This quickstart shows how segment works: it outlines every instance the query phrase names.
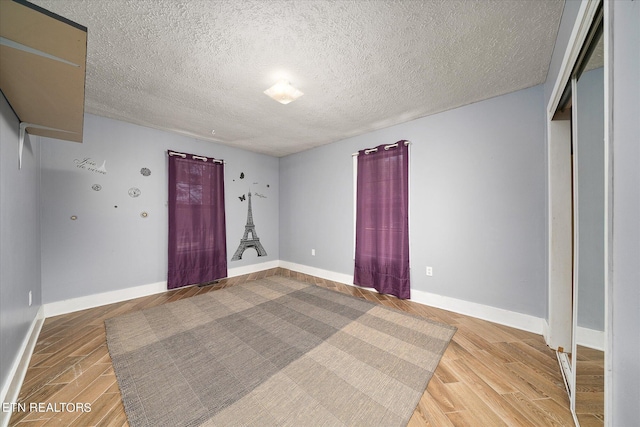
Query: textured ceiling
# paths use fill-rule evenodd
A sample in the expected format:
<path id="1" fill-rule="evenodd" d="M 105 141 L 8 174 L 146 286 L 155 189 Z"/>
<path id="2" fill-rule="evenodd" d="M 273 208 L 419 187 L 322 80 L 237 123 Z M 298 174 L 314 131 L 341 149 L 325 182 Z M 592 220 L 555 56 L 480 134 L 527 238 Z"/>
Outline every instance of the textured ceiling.
<path id="1" fill-rule="evenodd" d="M 587 71 L 602 67 L 604 66 L 604 38 L 602 34 L 596 40 L 591 42 L 596 44 L 595 45 L 594 49 L 589 58 L 586 66 L 584 71 Z"/>
<path id="2" fill-rule="evenodd" d="M 275 156 L 282 156 L 545 82 L 563 7 L 564 0 L 313 1 L 101 0 L 30 0 L 34 3 L 89 28 L 85 112 L 151 127 L 163 129 Z M 290 105 L 281 105 L 262 93 L 283 76 L 305 94 Z"/>

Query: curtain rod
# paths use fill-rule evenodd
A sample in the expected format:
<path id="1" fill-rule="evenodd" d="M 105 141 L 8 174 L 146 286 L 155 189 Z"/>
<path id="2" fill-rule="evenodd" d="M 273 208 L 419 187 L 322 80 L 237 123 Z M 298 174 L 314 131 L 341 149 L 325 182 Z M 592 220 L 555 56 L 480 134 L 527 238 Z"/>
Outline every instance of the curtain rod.
<path id="1" fill-rule="evenodd" d="M 398 146 L 398 145 L 397 141 L 396 143 L 384 146 L 384 149 L 387 150 L 390 148 L 393 148 Z M 371 148 L 373 149 L 366 149 L 364 154 L 368 154 L 372 152 L 375 152 L 379 149 L 375 148 Z M 411 141 L 405 140 L 404 141 L 404 145 L 407 146 L 411 144 Z M 360 152 L 354 152 L 356 153 L 352 153 L 352 156 L 358 156 Z"/>
<path id="2" fill-rule="evenodd" d="M 172 151 L 168 151 L 168 155 L 171 156 L 178 156 L 186 159 L 187 155 L 187 154 L 183 153 L 180 153 Z M 208 158 L 203 156 L 191 155 L 192 159 L 197 160 L 202 160 L 203 162 L 207 162 Z M 223 160 L 217 159 L 211 159 L 213 163 L 218 163 L 223 164 L 224 162 Z"/>

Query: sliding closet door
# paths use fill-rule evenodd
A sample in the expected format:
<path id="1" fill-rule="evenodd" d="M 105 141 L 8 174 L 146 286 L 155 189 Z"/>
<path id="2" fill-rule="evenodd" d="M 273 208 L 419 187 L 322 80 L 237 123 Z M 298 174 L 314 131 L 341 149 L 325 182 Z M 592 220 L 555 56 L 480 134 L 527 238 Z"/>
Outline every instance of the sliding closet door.
<path id="1" fill-rule="evenodd" d="M 607 51 L 603 36 L 605 13 L 600 0 L 583 3 L 569 47 L 548 107 L 549 140 L 550 170 L 549 178 L 550 198 L 549 212 L 550 284 L 549 323 L 550 330 L 548 343 L 557 345 L 559 358 L 569 394 L 571 410 L 576 424 L 602 425 L 605 417 L 603 398 L 605 394 L 604 376 L 605 306 L 607 261 L 606 252 L 607 239 L 605 230 L 607 201 L 605 110 L 606 88 L 605 84 Z M 572 185 L 569 193 L 565 176 L 566 156 L 565 143 L 570 141 L 572 150 Z M 572 346 L 568 350 L 558 339 L 570 324 Z M 568 266 L 572 267 L 572 288 L 566 288 L 567 270 Z M 571 200 L 573 221 L 566 222 L 567 204 Z M 571 258 L 566 236 L 569 231 L 572 237 L 573 247 Z M 567 134 L 565 125 L 570 119 L 572 132 Z M 566 322 L 566 313 L 571 313 L 571 322 Z"/>

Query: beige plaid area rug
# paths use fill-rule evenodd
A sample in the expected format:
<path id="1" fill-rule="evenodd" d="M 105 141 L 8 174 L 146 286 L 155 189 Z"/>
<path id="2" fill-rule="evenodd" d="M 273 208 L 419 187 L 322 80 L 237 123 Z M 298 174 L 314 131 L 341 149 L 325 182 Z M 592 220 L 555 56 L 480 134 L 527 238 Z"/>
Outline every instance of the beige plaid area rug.
<path id="1" fill-rule="evenodd" d="M 414 316 L 357 298 L 281 276 L 266 278 L 109 319 L 105 322 L 109 349 L 129 423 L 132 427 L 143 426 L 403 426 L 407 424 L 456 328 Z"/>

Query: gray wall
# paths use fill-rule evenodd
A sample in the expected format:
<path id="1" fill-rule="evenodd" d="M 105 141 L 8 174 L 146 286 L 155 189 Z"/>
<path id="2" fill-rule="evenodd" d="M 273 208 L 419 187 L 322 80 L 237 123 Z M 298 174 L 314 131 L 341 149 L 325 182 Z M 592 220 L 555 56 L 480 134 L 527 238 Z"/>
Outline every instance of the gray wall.
<path id="1" fill-rule="evenodd" d="M 41 304 L 40 261 L 40 216 L 39 212 L 40 182 L 40 149 L 37 137 L 26 136 L 22 162 L 22 170 L 18 170 L 18 155 L 19 123 L 4 97 L 0 95 L 0 245 L 0 379 L 0 388 L 6 385 L 10 369 L 19 356 L 18 353 Z M 32 307 L 28 306 L 28 292 L 32 291 L 33 301 Z"/>
<path id="2" fill-rule="evenodd" d="M 577 84 L 577 91 L 578 139 L 578 186 L 577 184 L 579 225 L 578 266 L 578 326 L 600 331 L 604 331 L 604 241 L 605 206 L 604 193 L 605 182 L 604 137 L 604 68 L 599 68 L 583 73 Z"/>
<path id="3" fill-rule="evenodd" d="M 353 196 L 352 153 L 360 149 L 403 139 L 411 140 L 410 183 L 410 251 L 412 289 L 424 291 L 541 317 L 546 315 L 545 224 L 545 178 L 543 88 L 538 86 L 449 111 L 282 158 L 280 162 L 280 248 L 282 260 L 349 275 L 353 275 Z M 425 266 L 433 266 L 433 277 L 426 277 Z M 311 256 L 311 248 L 316 249 L 316 256 Z"/>
<path id="4" fill-rule="evenodd" d="M 166 281 L 167 265 L 167 149 L 225 159 L 225 192 L 228 263 L 230 269 L 279 259 L 278 220 L 279 216 L 278 159 L 192 138 L 91 115 L 85 115 L 84 140 L 82 144 L 42 138 L 42 277 L 43 299 L 45 303 Z M 247 215 L 247 202 L 238 198 L 250 191 L 266 197 L 252 196 L 253 215 L 257 233 L 268 255 L 259 258 L 254 250 L 246 251 L 241 261 L 229 261 L 243 236 Z M 138 187 L 142 194 L 136 198 L 129 197 L 128 189 Z M 144 166 L 152 171 L 147 178 L 139 172 Z M 87 157 L 95 164 L 77 167 Z M 105 162 L 106 175 L 96 171 Z M 92 190 L 94 183 L 103 187 L 100 191 Z M 142 211 L 148 212 L 148 217 L 141 218 Z M 78 220 L 70 219 L 74 214 Z"/>
<path id="5" fill-rule="evenodd" d="M 612 317 L 612 346 L 611 365 L 613 378 L 612 389 L 612 426 L 628 426 L 637 425 L 640 415 L 640 322 L 640 105 L 640 1 L 613 1 L 608 4 L 613 13 L 613 131 L 612 139 L 613 163 L 613 234 L 612 257 L 613 269 L 611 303 Z"/>

